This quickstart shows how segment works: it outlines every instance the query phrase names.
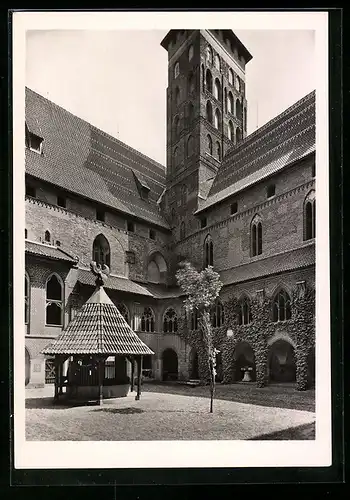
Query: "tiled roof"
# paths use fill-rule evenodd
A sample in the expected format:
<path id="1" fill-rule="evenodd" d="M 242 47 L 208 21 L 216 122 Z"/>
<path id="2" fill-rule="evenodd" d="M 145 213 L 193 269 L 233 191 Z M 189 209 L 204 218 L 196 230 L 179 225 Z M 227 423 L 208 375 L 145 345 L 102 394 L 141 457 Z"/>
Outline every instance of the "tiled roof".
<path id="1" fill-rule="evenodd" d="M 58 186 L 66 190 L 88 198 L 129 215 L 142 219 L 165 228 L 169 228 L 168 224 L 162 216 L 156 203 L 165 186 L 165 168 L 161 165 L 97 128 L 36 93 L 26 87 L 26 122 L 29 130 L 43 138 L 43 155 L 26 149 L 26 170 L 27 174 Z M 148 200 L 143 200 L 138 191 L 133 171 L 140 176 L 150 189 Z"/>
<path id="2" fill-rule="evenodd" d="M 127 355 L 152 355 L 154 353 L 137 335 L 128 324 L 115 305 L 111 301 L 102 287 L 98 287 L 92 296 L 84 305 L 67 327 L 59 336 L 43 349 L 42 353 L 46 355 L 67 354 L 67 355 L 80 354 L 101 354 L 112 355 L 116 354 Z"/>
<path id="3" fill-rule="evenodd" d="M 200 207 L 199 211 L 206 209 L 228 197 L 268 176 L 277 172 L 315 150 L 315 94 L 311 93 L 249 136 L 236 146 L 227 152 L 219 169 L 205 202 Z"/>
<path id="4" fill-rule="evenodd" d="M 141 295 L 152 297 L 152 293 L 150 292 L 144 287 L 126 278 L 109 275 L 108 281 L 106 283 L 105 288 L 108 289 L 131 293 Z M 95 286 L 95 278 L 91 271 L 83 269 L 78 269 L 78 281 L 82 284 L 88 285 Z"/>
<path id="5" fill-rule="evenodd" d="M 67 261 L 73 263 L 78 263 L 78 258 L 72 256 L 67 253 L 58 247 L 41 243 L 25 240 L 25 250 L 26 254 L 30 254 L 42 256 L 50 259 L 63 261 Z"/>
<path id="6" fill-rule="evenodd" d="M 169 288 L 163 285 L 159 284 L 144 284 L 143 287 L 149 291 L 152 295 L 154 298 L 158 299 L 177 298 L 179 297 L 184 294 L 181 292 L 180 288 L 176 287 Z"/>
<path id="7" fill-rule="evenodd" d="M 297 269 L 311 266 L 315 264 L 315 245 L 312 243 L 291 251 L 284 252 L 267 258 L 260 258 L 249 263 L 245 264 L 220 272 L 221 281 L 226 285 L 237 283 L 283 272 L 290 271 Z"/>

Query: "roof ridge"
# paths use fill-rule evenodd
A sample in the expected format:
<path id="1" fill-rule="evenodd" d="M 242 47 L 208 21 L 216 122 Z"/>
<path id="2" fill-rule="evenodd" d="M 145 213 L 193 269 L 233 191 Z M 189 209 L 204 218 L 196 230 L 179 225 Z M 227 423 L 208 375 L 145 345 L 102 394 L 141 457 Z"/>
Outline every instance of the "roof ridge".
<path id="1" fill-rule="evenodd" d="M 94 128 L 117 143 L 125 147 L 129 150 L 137 154 L 151 162 L 155 166 L 159 168 L 165 172 L 166 171 L 166 167 L 152 158 L 116 138 L 107 132 L 101 129 L 85 119 L 79 116 L 68 110 L 62 106 L 51 100 L 27 86 L 24 88 L 31 93 L 61 109 L 62 110 Z"/>

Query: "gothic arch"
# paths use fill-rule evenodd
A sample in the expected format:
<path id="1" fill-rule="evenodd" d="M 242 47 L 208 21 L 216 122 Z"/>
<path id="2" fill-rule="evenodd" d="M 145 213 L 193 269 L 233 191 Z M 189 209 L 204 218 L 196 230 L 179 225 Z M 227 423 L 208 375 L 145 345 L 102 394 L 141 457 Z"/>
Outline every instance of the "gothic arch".
<path id="1" fill-rule="evenodd" d="M 213 111 L 211 102 L 208 100 L 206 104 L 206 118 L 208 121 L 208 122 L 212 124 L 213 120 Z"/>
<path id="2" fill-rule="evenodd" d="M 244 378 L 245 368 L 249 368 L 251 375 L 252 380 L 255 380 L 256 376 L 256 367 L 255 352 L 253 348 L 249 342 L 243 340 L 236 343 L 234 354 L 233 354 L 235 362 L 235 370 L 234 377 L 235 381 L 240 381 Z"/>
<path id="3" fill-rule="evenodd" d="M 166 262 L 162 254 L 158 251 L 151 253 L 148 259 L 147 270 L 147 277 L 148 281 L 155 283 L 165 283 L 166 281 L 168 267 Z"/>
<path id="4" fill-rule="evenodd" d="M 211 93 L 213 93 L 213 80 L 211 72 L 208 68 L 206 71 L 206 90 Z"/>
<path id="5" fill-rule="evenodd" d="M 253 257 L 262 254 L 263 238 L 263 230 L 262 219 L 259 214 L 255 214 L 251 221 L 250 228 L 250 238 L 251 256 Z"/>
<path id="6" fill-rule="evenodd" d="M 269 347 L 273 345 L 275 342 L 279 341 L 283 341 L 289 343 L 295 350 L 296 348 L 296 344 L 292 338 L 286 333 L 282 332 L 275 332 L 271 337 L 267 339 L 267 344 Z"/>
<path id="7" fill-rule="evenodd" d="M 213 266 L 213 242 L 211 237 L 209 233 L 205 238 L 204 243 L 204 267 Z"/>
<path id="8" fill-rule="evenodd" d="M 45 324 L 53 326 L 63 326 L 64 300 L 64 283 L 61 277 L 56 273 L 51 273 L 46 280 L 45 287 Z"/>
<path id="9" fill-rule="evenodd" d="M 296 382 L 296 365 L 295 348 L 290 338 L 284 335 L 283 338 L 276 338 L 269 344 L 268 359 L 268 366 L 269 380 L 272 382 Z"/>
<path id="10" fill-rule="evenodd" d="M 172 380 L 178 380 L 178 354 L 174 348 L 165 348 L 162 353 L 162 377 L 163 381 Z"/>
<path id="11" fill-rule="evenodd" d="M 304 240 L 310 240 L 315 238 L 316 226 L 316 197 L 315 190 L 311 190 L 306 196 L 304 200 L 303 211 Z"/>
<path id="12" fill-rule="evenodd" d="M 99 264 L 103 265 L 104 264 L 110 267 L 110 256 L 111 254 L 110 245 L 106 237 L 101 233 L 96 236 L 93 242 L 92 249 L 92 260 Z"/>
<path id="13" fill-rule="evenodd" d="M 163 329 L 164 333 L 176 333 L 178 329 L 178 319 L 176 311 L 173 307 L 168 307 L 165 311 L 163 315 Z"/>

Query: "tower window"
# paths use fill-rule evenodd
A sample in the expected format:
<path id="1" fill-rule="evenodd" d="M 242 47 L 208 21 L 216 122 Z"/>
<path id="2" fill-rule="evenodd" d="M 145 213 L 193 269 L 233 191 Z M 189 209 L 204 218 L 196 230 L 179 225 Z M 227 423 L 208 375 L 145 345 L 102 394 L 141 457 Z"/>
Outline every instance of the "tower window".
<path id="1" fill-rule="evenodd" d="M 237 99 L 236 102 L 236 115 L 238 119 L 238 120 L 242 120 L 242 105 L 239 99 Z"/>
<path id="2" fill-rule="evenodd" d="M 234 130 L 233 123 L 230 121 L 229 120 L 228 127 L 228 139 L 232 141 L 233 141 L 234 137 Z"/>
<path id="3" fill-rule="evenodd" d="M 238 126 L 236 129 L 236 141 L 237 143 L 241 141 L 242 139 L 242 133 L 240 128 Z"/>
<path id="4" fill-rule="evenodd" d="M 233 85 L 234 75 L 232 70 L 230 67 L 229 71 L 228 78 L 230 84 Z"/>
<path id="5" fill-rule="evenodd" d="M 216 78 L 215 80 L 214 89 L 214 97 L 218 100 L 220 100 L 221 94 L 221 85 L 219 79 Z"/>
<path id="6" fill-rule="evenodd" d="M 206 217 L 202 217 L 200 223 L 201 221 L 201 228 L 205 228 L 207 225 L 207 219 Z"/>
<path id="7" fill-rule="evenodd" d="M 206 75 L 206 88 L 208 92 L 212 93 L 213 91 L 213 81 L 211 71 L 208 69 L 207 68 Z"/>
<path id="8" fill-rule="evenodd" d="M 157 239 L 156 238 L 156 234 L 155 230 L 151 229 L 149 231 L 149 238 L 153 240 Z"/>
<path id="9" fill-rule="evenodd" d="M 208 133 L 207 137 L 207 141 L 208 149 L 209 154 L 212 155 L 213 151 L 212 139 L 210 135 Z"/>
<path id="10" fill-rule="evenodd" d="M 26 184 L 26 196 L 29 196 L 35 198 L 36 196 L 36 191 L 35 187 L 34 187 L 30 185 Z"/>
<path id="11" fill-rule="evenodd" d="M 234 103 L 233 96 L 231 92 L 232 91 L 229 91 L 227 101 L 227 109 L 229 113 L 233 114 L 234 110 Z"/>
<path id="12" fill-rule="evenodd" d="M 220 71 L 221 67 L 220 62 L 220 58 L 217 54 L 215 57 L 215 65 L 216 69 Z"/>
<path id="13" fill-rule="evenodd" d="M 29 149 L 36 152 L 40 154 L 42 153 L 42 147 L 43 139 L 40 137 L 30 132 L 29 133 Z"/>
<path id="14" fill-rule="evenodd" d="M 49 231 L 47 231 L 49 230 L 45 231 L 45 237 L 44 235 L 45 242 L 49 242 L 48 243 L 51 241 L 51 236 Z"/>
<path id="15" fill-rule="evenodd" d="M 233 215 L 237 213 L 238 209 L 238 204 L 237 202 L 233 202 L 231 205 L 230 209 L 231 211 L 231 215 Z"/>
<path id="16" fill-rule="evenodd" d="M 187 157 L 189 157 L 193 155 L 194 151 L 194 141 L 193 136 L 191 136 L 188 138 L 187 145 Z"/>
<path id="17" fill-rule="evenodd" d="M 135 226 L 134 222 L 130 221 L 128 221 L 127 224 L 127 231 L 130 232 L 135 232 Z"/>
<path id="18" fill-rule="evenodd" d="M 215 128 L 218 129 L 220 128 L 221 118 L 221 114 L 219 110 L 220 109 L 216 109 L 215 111 L 214 124 Z"/>
<path id="19" fill-rule="evenodd" d="M 96 209 L 96 218 L 99 222 L 100 221 L 104 222 L 105 220 L 105 211 L 101 209 Z"/>
<path id="20" fill-rule="evenodd" d="M 212 106 L 210 101 L 207 101 L 206 108 L 206 113 L 207 119 L 212 125 L 213 119 L 213 115 Z"/>
<path id="21" fill-rule="evenodd" d="M 209 46 L 207 46 L 206 53 L 206 60 L 208 64 L 212 64 L 213 60 L 213 56 L 211 47 Z"/>
<path id="22" fill-rule="evenodd" d="M 180 70 L 179 66 L 179 62 L 176 62 L 176 63 L 174 67 L 174 78 L 176 79 L 179 75 Z"/>
<path id="23" fill-rule="evenodd" d="M 260 216 L 256 215 L 254 218 L 251 225 L 251 255 L 254 256 L 262 254 L 262 224 Z"/>
<path id="24" fill-rule="evenodd" d="M 217 156 L 218 160 L 221 161 L 221 156 L 222 158 L 221 151 L 221 146 L 219 142 L 216 142 L 216 146 Z"/>
<path id="25" fill-rule="evenodd" d="M 187 187 L 185 184 L 181 186 L 181 205 L 185 205 L 187 202 Z"/>
<path id="26" fill-rule="evenodd" d="M 267 198 L 271 198 L 271 197 L 275 196 L 275 184 L 270 184 L 272 185 L 267 186 Z"/>
<path id="27" fill-rule="evenodd" d="M 188 59 L 190 62 L 193 57 L 194 53 L 194 48 L 192 44 L 189 48 L 188 53 Z"/>
<path id="28" fill-rule="evenodd" d="M 239 93 L 241 89 L 241 87 L 240 80 L 238 76 L 236 76 L 234 80 L 234 84 L 235 88 Z"/>
<path id="29" fill-rule="evenodd" d="M 205 240 L 204 245 L 204 267 L 213 266 L 213 243 L 210 235 L 208 235 Z"/>
<path id="30" fill-rule="evenodd" d="M 188 78 L 188 93 L 190 94 L 194 92 L 195 88 L 195 78 L 193 73 L 191 72 Z"/>
<path id="31" fill-rule="evenodd" d="M 57 196 L 57 205 L 61 207 L 66 208 L 66 198 L 62 196 Z"/>

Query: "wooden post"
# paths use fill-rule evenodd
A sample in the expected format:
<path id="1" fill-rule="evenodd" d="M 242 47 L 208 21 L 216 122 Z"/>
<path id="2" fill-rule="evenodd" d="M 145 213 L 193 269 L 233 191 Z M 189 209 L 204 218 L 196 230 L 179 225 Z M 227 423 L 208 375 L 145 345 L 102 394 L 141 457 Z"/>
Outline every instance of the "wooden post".
<path id="1" fill-rule="evenodd" d="M 137 358 L 138 370 L 137 389 L 137 393 L 135 397 L 135 400 L 140 400 L 141 390 L 141 386 L 142 368 L 142 356 L 140 356 Z"/>
<path id="2" fill-rule="evenodd" d="M 55 404 L 58 400 L 58 386 L 59 378 L 58 369 L 59 365 L 58 356 L 55 356 L 54 360 L 55 374 L 54 394 L 54 402 Z"/>
<path id="3" fill-rule="evenodd" d="M 134 386 L 135 368 L 135 360 L 133 356 L 129 359 L 131 359 L 131 392 L 135 391 L 134 390 Z"/>
<path id="4" fill-rule="evenodd" d="M 99 403 L 100 407 L 102 405 L 103 397 L 103 368 L 104 364 L 103 362 L 103 358 L 99 357 L 98 360 L 98 372 L 99 392 Z"/>

